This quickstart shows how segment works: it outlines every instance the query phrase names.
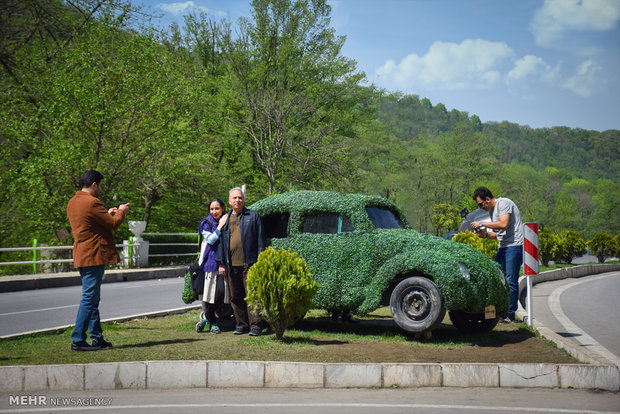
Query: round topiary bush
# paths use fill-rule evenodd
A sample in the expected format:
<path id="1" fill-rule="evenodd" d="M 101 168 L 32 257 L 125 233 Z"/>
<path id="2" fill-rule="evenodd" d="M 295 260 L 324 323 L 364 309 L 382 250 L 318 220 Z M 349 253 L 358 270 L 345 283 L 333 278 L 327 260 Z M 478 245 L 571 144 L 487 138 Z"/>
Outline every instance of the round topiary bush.
<path id="1" fill-rule="evenodd" d="M 452 241 L 458 242 L 470 245 L 474 247 L 482 252 L 491 259 L 493 259 L 497 253 L 498 243 L 496 239 L 481 238 L 473 232 L 468 230 L 457 234 L 452 238 Z"/>
<path id="2" fill-rule="evenodd" d="M 247 286 L 248 294 L 246 301 L 249 307 L 271 326 L 275 333 L 277 339 L 281 339 L 285 330 L 301 318 L 312 306 L 312 298 L 318 289 L 317 283 L 313 280 L 310 269 L 305 260 L 296 253 L 282 249 L 276 250 L 269 247 L 259 255 L 258 260 L 250 269 L 247 276 Z"/>

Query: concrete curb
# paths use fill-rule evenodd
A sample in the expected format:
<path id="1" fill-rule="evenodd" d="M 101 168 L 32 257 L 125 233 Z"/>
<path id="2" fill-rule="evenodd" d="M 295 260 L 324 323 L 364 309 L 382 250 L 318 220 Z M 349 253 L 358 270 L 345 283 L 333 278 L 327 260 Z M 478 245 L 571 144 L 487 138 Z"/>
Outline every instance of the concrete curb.
<path id="1" fill-rule="evenodd" d="M 389 388 L 454 387 L 560 388 L 597 389 L 615 392 L 620 391 L 620 374 L 617 366 L 557 364 L 519 364 L 501 363 L 497 364 L 417 363 L 394 364 L 386 363 L 352 364 L 249 361 L 146 361 L 106 363 L 32 366 L 0 366 L 0 389 L 4 392 L 24 392 L 48 390 L 80 391 L 87 390 L 134 389 L 223 388 Z"/>
<path id="2" fill-rule="evenodd" d="M 81 285 L 81 278 L 78 271 L 73 272 L 51 273 L 45 273 L 33 275 L 27 275 L 5 276 L 0 277 L 0 293 L 27 290 Z M 184 270 L 186 266 L 168 266 L 164 267 L 139 269 L 118 269 L 106 270 L 103 281 L 105 283 L 165 278 L 178 277 L 183 276 Z"/>

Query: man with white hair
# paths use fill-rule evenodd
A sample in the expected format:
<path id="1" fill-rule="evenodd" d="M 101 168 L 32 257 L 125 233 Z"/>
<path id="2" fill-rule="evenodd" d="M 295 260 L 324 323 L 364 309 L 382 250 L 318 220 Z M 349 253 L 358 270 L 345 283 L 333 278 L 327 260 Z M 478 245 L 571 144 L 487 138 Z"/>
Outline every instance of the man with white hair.
<path id="1" fill-rule="evenodd" d="M 259 253 L 265 249 L 265 237 L 262 220 L 258 213 L 245 207 L 245 197 L 241 188 L 237 187 L 230 190 L 229 195 L 229 203 L 233 209 L 228 216 L 228 221 L 221 230 L 220 241 L 217 252 L 216 257 L 220 274 L 227 276 L 230 290 L 230 299 L 237 326 L 232 334 L 239 335 L 247 333 L 252 336 L 260 336 L 262 331 L 258 316 L 248 311 L 245 299 L 247 295 L 247 273 L 250 267 L 257 261 Z"/>

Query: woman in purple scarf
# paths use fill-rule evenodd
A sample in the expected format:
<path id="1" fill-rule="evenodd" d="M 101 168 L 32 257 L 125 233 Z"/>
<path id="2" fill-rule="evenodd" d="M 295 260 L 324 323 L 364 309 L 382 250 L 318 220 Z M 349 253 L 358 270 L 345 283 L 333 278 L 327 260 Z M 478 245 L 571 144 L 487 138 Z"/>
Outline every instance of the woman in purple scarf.
<path id="1" fill-rule="evenodd" d="M 200 319 L 196 325 L 196 332 L 203 332 L 208 323 L 210 332 L 217 334 L 222 333 L 216 322 L 215 310 L 220 306 L 222 302 L 229 303 L 228 291 L 226 278 L 218 274 L 218 266 L 215 259 L 221 229 L 227 221 L 228 215 L 224 214 L 225 206 L 224 202 L 218 198 L 214 198 L 210 203 L 209 207 L 210 215 L 201 221 L 199 227 L 199 233 L 202 239 L 199 263 L 203 268 L 205 274 L 204 283 L 204 287 L 199 297 L 201 301 L 203 311 L 200 316 Z M 216 289 L 219 283 L 221 289 Z"/>

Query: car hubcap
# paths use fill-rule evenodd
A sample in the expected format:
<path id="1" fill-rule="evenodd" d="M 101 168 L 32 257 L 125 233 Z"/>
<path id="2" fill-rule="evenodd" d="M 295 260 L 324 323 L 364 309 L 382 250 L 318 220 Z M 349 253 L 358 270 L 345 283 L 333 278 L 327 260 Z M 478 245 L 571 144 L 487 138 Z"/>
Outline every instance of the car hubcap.
<path id="1" fill-rule="evenodd" d="M 431 302 L 430 298 L 426 292 L 419 290 L 412 290 L 403 296 L 401 303 L 402 308 L 410 319 L 417 320 L 424 319 L 429 314 L 431 307 Z"/>

